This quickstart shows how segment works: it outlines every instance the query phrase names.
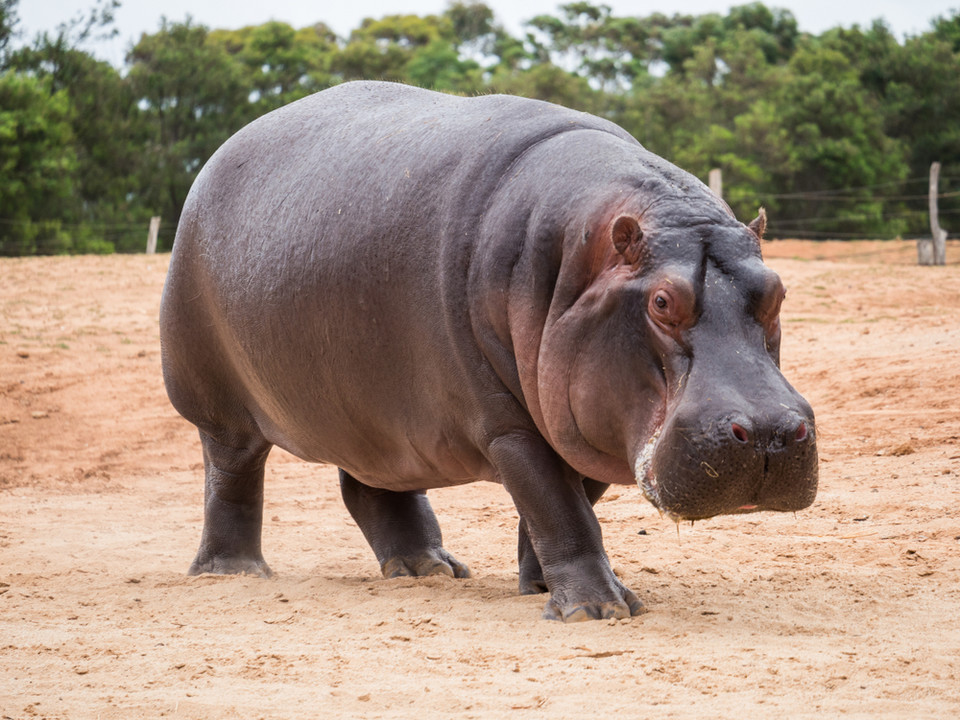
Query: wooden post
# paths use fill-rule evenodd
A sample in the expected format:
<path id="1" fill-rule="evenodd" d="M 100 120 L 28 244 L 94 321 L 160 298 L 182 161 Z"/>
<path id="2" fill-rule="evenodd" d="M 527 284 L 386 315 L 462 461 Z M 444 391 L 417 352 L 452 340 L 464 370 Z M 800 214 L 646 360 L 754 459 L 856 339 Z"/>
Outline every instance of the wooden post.
<path id="1" fill-rule="evenodd" d="M 146 250 L 146 254 L 156 254 L 156 249 L 160 220 L 160 216 L 153 216 L 150 220 L 147 243 Z"/>
<path id="2" fill-rule="evenodd" d="M 716 196 L 722 198 L 722 174 L 721 169 L 717 168 L 709 170 L 709 188 Z"/>
<path id="3" fill-rule="evenodd" d="M 917 244 L 918 256 L 918 265 L 945 265 L 945 252 L 947 232 L 939 226 L 938 209 L 938 190 L 940 166 L 940 162 L 933 162 L 930 168 L 928 197 L 931 231 L 932 239 L 919 239 Z"/>

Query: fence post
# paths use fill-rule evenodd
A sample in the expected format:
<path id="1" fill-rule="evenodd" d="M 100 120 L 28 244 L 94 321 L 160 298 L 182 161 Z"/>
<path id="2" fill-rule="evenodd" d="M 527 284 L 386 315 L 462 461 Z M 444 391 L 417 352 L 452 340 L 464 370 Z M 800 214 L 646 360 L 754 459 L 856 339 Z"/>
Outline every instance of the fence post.
<path id="1" fill-rule="evenodd" d="M 160 220 L 160 216 L 153 216 L 150 220 L 146 250 L 146 254 L 155 254 L 156 250 Z"/>
<path id="2" fill-rule="evenodd" d="M 722 198 L 722 171 L 718 168 L 714 168 L 709 171 L 709 188 L 716 196 Z"/>
<path id="3" fill-rule="evenodd" d="M 933 162 L 930 168 L 928 197 L 931 231 L 932 239 L 921 238 L 917 243 L 918 257 L 918 265 L 945 265 L 945 251 L 947 232 L 939 226 L 938 209 L 938 193 L 939 175 L 941 166 L 939 162 Z"/>

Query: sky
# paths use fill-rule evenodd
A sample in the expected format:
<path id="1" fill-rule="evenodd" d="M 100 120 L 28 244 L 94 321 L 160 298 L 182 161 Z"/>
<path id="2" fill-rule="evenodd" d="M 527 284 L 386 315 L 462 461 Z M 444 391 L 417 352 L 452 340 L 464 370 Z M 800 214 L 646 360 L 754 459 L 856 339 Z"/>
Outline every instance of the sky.
<path id="1" fill-rule="evenodd" d="M 163 16 L 172 21 L 183 21 L 189 14 L 196 23 L 210 27 L 234 29 L 275 20 L 287 22 L 297 28 L 323 21 L 339 35 L 345 36 L 365 18 L 404 13 L 423 15 L 443 12 L 449 0 L 258 0 L 124 0 L 115 17 L 119 36 L 113 40 L 84 48 L 119 67 L 125 54 L 142 33 L 155 33 Z M 960 1 L 904 0 L 766 0 L 766 6 L 788 8 L 797 19 L 801 31 L 818 34 L 837 25 L 869 27 L 876 18 L 882 18 L 899 38 L 919 34 L 929 29 L 931 20 L 938 16 L 951 14 L 951 9 L 960 7 Z M 95 0 L 21 0 L 18 9 L 22 42 L 28 42 L 40 31 L 54 31 L 58 25 L 91 8 Z M 746 4 L 748 0 L 596 0 L 594 4 L 607 4 L 615 15 L 686 14 L 726 13 L 731 6 Z M 513 36 L 522 36 L 522 23 L 538 14 L 557 14 L 557 7 L 566 0 L 485 0 L 494 11 L 495 17 Z"/>

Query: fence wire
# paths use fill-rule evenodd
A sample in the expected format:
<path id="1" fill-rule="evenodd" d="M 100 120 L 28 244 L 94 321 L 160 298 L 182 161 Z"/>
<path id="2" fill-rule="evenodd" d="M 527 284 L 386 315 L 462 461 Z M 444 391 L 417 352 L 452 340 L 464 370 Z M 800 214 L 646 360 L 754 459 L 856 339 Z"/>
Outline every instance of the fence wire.
<path id="1" fill-rule="evenodd" d="M 911 192 L 910 188 L 930 183 L 928 177 L 913 177 L 903 180 L 830 190 L 818 190 L 796 193 L 746 193 L 734 191 L 732 199 L 744 204 L 768 207 L 768 237 L 785 239 L 836 240 L 870 239 L 914 239 L 930 236 L 928 193 Z M 116 222 L 64 222 L 56 220 L 25 220 L 0 217 L 0 255 L 47 254 L 62 252 L 144 252 L 146 245 L 149 220 Z M 956 219 L 960 212 L 960 176 L 940 176 L 939 187 L 946 188 L 937 194 L 939 216 L 950 235 L 960 234 L 960 223 Z M 173 245 L 176 229 L 174 222 L 161 222 L 158 237 L 157 251 L 169 251 Z M 30 227 L 40 227 L 60 240 L 46 242 L 42 237 L 31 245 L 15 236 Z M 69 238 L 83 235 L 85 240 L 72 247 Z M 869 232 L 856 228 L 857 223 L 875 228 Z M 851 206 L 849 213 L 840 210 L 845 203 Z M 856 212 L 858 206 L 869 210 Z M 798 206 L 807 212 L 798 214 Z"/>

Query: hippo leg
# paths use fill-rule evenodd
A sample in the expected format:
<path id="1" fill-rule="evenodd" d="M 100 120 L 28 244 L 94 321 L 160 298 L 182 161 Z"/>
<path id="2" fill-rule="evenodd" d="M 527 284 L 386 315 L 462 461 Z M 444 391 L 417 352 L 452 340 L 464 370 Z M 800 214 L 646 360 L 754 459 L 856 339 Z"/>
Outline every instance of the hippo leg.
<path id="1" fill-rule="evenodd" d="M 205 472 L 204 525 L 199 551 L 188 572 L 191 576 L 203 573 L 230 574 L 246 573 L 269 578 L 272 572 L 263 559 L 261 550 L 264 468 L 266 459 L 272 446 L 261 436 L 237 447 L 223 445 L 201 430 Z"/>
<path id="2" fill-rule="evenodd" d="M 441 574 L 459 578 L 471 577 L 469 569 L 444 549 L 439 525 L 424 491 L 397 492 L 375 488 L 365 485 L 341 469 L 340 474 L 341 493 L 346 506 L 372 548 L 380 564 L 384 578 L 433 575 Z"/>
<path id="3" fill-rule="evenodd" d="M 532 545 L 530 541 L 525 521 L 521 519 L 519 526 L 518 549 L 519 573 L 519 590 L 522 595 L 544 593 L 548 591 L 547 585 L 543 578 L 543 572 Z M 610 485 L 587 478 L 583 478 L 583 483 L 585 494 L 591 505 L 595 504 Z"/>
<path id="4" fill-rule="evenodd" d="M 542 438 L 519 433 L 498 438 L 490 447 L 491 459 L 504 486 L 511 494 L 541 568 L 544 581 L 551 594 L 543 613 L 545 619 L 569 621 L 626 617 L 644 612 L 639 598 L 615 577 L 602 544 L 602 533 L 581 476 L 560 459 Z M 544 485 L 552 488 L 549 497 L 542 492 Z"/>

